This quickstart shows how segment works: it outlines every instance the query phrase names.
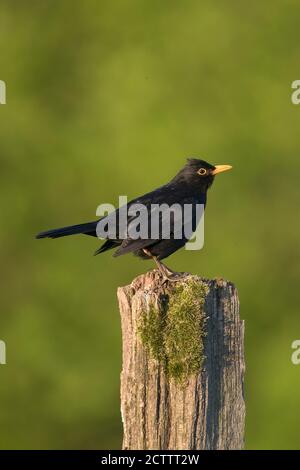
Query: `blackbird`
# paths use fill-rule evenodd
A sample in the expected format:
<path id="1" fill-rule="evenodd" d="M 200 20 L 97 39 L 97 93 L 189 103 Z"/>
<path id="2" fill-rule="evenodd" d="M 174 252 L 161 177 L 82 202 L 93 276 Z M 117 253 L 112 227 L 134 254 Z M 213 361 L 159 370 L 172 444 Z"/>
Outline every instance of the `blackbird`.
<path id="1" fill-rule="evenodd" d="M 162 205 L 169 207 L 175 204 L 183 209 L 186 204 L 193 208 L 189 219 L 182 221 L 182 230 L 189 222 L 191 226 L 190 235 L 195 230 L 199 222 L 196 211 L 193 211 L 198 205 L 206 206 L 207 191 L 212 184 L 216 174 L 232 169 L 231 165 L 212 165 L 203 160 L 190 157 L 185 165 L 170 182 L 148 193 L 129 202 L 126 207 L 127 227 L 125 231 L 120 226 L 120 208 L 113 213 L 96 221 L 54 229 L 39 233 L 35 238 L 57 238 L 77 234 L 83 234 L 97 237 L 99 233 L 97 227 L 100 221 L 108 226 L 109 221 L 114 220 L 115 230 L 108 232 L 105 242 L 94 254 L 99 254 L 111 249 L 116 249 L 114 256 L 119 256 L 130 252 L 144 259 L 153 259 L 165 279 L 177 280 L 184 274 L 174 272 L 160 261 L 169 256 L 185 245 L 189 238 L 183 229 L 181 237 L 175 234 L 176 217 L 172 212 L 169 223 L 170 237 L 164 237 L 160 229 L 156 237 L 151 236 L 152 232 L 147 231 L 148 236 L 139 238 L 131 236 L 131 228 L 136 217 L 127 213 L 138 204 L 147 208 L 149 221 L 155 207 Z M 159 220 L 162 225 L 163 218 L 161 211 Z"/>

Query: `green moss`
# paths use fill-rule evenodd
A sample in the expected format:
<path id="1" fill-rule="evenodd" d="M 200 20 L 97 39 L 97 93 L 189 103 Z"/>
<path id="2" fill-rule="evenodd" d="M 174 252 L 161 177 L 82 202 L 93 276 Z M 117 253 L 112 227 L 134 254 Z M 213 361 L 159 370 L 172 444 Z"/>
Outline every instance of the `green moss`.
<path id="1" fill-rule="evenodd" d="M 166 323 L 166 317 L 164 309 L 159 310 L 152 305 L 151 304 L 149 311 L 142 314 L 140 320 L 138 327 L 138 331 L 140 335 L 142 341 L 145 346 L 156 360 L 163 362 L 165 361 L 164 340 L 164 335 Z"/>
<path id="2" fill-rule="evenodd" d="M 165 306 L 159 309 L 153 306 L 141 316 L 138 329 L 142 342 L 149 351 L 153 358 L 159 361 L 164 366 L 166 373 L 176 381 L 181 383 L 185 381 L 188 376 L 198 373 L 201 367 L 203 359 L 203 350 L 204 324 L 205 318 L 203 308 L 206 296 L 208 291 L 208 287 L 197 279 L 191 277 L 186 280 L 174 285 L 169 293 L 168 302 Z"/>

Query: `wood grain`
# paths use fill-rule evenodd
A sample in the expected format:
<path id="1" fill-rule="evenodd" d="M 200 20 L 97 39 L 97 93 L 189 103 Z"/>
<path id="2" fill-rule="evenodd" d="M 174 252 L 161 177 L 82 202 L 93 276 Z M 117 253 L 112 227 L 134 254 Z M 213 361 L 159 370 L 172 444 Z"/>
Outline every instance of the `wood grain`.
<path id="1" fill-rule="evenodd" d="M 167 375 L 162 364 L 155 360 L 144 346 L 138 333 L 139 318 L 153 305 L 160 309 L 166 297 L 172 294 L 169 286 L 162 283 L 159 273 L 155 270 L 138 277 L 129 285 L 118 289 L 118 298 L 121 318 L 123 346 L 121 381 L 121 411 L 124 431 L 123 449 L 165 450 L 194 449 L 242 449 L 244 445 L 244 432 L 245 410 L 243 389 L 244 383 L 244 323 L 239 316 L 239 301 L 237 291 L 232 283 L 224 280 L 207 280 L 198 278 L 199 282 L 204 282 L 209 288 L 204 307 L 206 319 L 205 326 L 206 336 L 198 340 L 204 342 L 204 362 L 198 374 L 188 378 L 185 384 L 179 384 Z"/>

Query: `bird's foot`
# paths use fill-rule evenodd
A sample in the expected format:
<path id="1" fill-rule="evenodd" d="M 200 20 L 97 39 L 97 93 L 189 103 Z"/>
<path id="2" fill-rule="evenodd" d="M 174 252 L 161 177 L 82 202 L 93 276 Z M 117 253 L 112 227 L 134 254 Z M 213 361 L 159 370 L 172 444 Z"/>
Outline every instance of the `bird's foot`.
<path id="1" fill-rule="evenodd" d="M 167 282 L 176 282 L 181 281 L 189 277 L 190 275 L 189 273 L 181 272 L 176 272 L 168 270 L 168 272 L 164 272 L 163 275 L 163 284 Z"/>
<path id="2" fill-rule="evenodd" d="M 160 261 L 157 257 L 153 256 L 153 258 L 157 266 L 159 271 L 161 274 L 163 279 L 162 284 L 163 284 L 169 281 L 170 282 L 177 282 L 182 280 L 190 276 L 190 274 L 189 273 L 181 272 L 176 272 L 167 267 L 167 266 Z M 151 256 L 151 254 L 147 252 L 148 251 L 144 249 L 144 250 L 146 254 Z"/>

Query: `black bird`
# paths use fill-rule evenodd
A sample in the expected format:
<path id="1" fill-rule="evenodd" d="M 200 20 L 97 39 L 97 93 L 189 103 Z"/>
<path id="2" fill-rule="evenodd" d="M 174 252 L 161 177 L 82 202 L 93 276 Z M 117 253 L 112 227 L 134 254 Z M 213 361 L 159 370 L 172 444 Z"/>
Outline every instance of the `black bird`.
<path id="1" fill-rule="evenodd" d="M 130 210 L 136 204 L 141 204 L 147 207 L 149 227 L 153 204 L 171 206 L 176 204 L 183 208 L 185 204 L 190 204 L 193 210 L 190 220 L 182 220 L 182 229 L 185 224 L 191 223 L 190 235 L 195 230 L 199 221 L 194 210 L 198 204 L 206 205 L 207 191 L 212 184 L 216 174 L 232 169 L 231 165 L 212 165 L 202 160 L 191 158 L 171 181 L 155 190 L 133 200 L 127 204 L 126 210 Z M 115 217 L 116 230 L 114 236 L 108 235 L 106 241 L 94 254 L 98 254 L 117 247 L 114 256 L 119 256 L 131 252 L 144 259 L 153 259 L 165 279 L 176 280 L 181 276 L 168 268 L 160 261 L 184 246 L 190 238 L 183 233 L 181 237 L 175 235 L 176 216 L 171 213 L 170 224 L 170 238 L 163 238 L 160 225 L 159 235 L 153 238 L 148 230 L 147 237 L 133 238 L 129 232 L 136 217 L 127 214 L 128 227 L 126 232 L 120 228 L 119 218 L 120 208 L 113 213 Z M 35 238 L 57 238 L 77 234 L 83 234 L 97 237 L 97 225 L 100 220 L 56 229 L 39 233 Z M 112 218 L 111 214 L 101 219 L 101 224 L 107 224 Z M 160 224 L 164 224 L 160 213 Z"/>

